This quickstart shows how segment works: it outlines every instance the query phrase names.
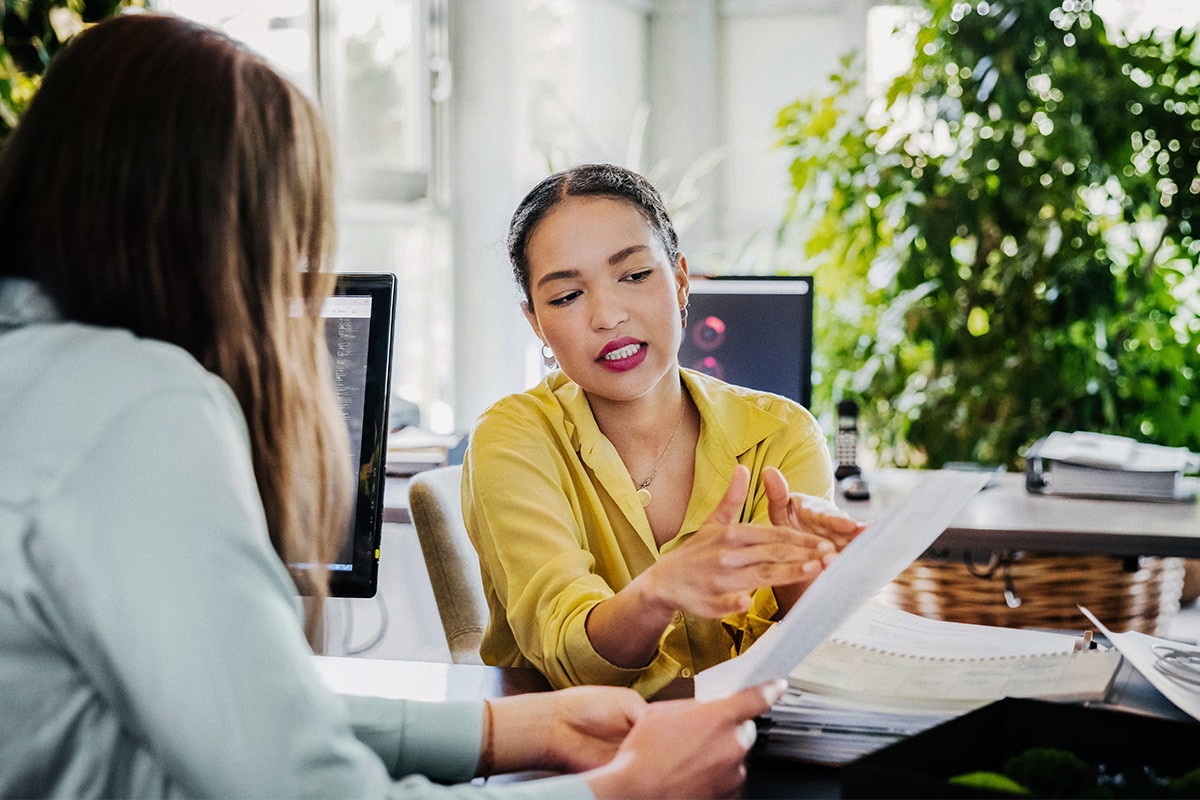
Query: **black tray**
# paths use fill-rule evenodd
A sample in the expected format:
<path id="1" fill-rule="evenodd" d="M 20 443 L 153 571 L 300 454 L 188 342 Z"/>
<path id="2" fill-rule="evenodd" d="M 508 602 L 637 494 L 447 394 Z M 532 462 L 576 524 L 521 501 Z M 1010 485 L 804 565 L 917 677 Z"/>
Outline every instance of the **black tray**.
<path id="1" fill-rule="evenodd" d="M 1178 777 L 1200 766 L 1200 724 L 1151 717 L 1145 715 L 1038 700 L 1006 698 L 860 758 L 842 769 L 840 779 L 844 798 L 1014 797 L 1006 794 L 946 783 L 949 777 L 975 771 L 1001 771 L 1006 759 L 1033 747 L 1053 747 L 1071 752 L 1088 762 L 1126 769 L 1150 766 L 1160 775 Z"/>

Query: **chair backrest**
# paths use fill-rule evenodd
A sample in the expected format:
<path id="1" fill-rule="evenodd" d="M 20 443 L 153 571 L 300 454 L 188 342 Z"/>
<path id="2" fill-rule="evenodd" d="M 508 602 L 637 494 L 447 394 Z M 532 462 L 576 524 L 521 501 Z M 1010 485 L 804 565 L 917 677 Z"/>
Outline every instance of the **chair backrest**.
<path id="1" fill-rule="evenodd" d="M 482 664 L 479 648 L 489 618 L 477 556 L 464 525 L 460 500 L 461 464 L 420 471 L 410 479 L 408 493 L 411 514 L 419 539 L 452 659 L 456 663 Z"/>

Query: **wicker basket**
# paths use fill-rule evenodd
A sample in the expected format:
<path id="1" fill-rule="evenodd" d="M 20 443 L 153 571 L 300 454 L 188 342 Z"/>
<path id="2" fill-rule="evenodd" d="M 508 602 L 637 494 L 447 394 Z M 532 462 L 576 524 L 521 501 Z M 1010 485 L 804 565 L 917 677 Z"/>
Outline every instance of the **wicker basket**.
<path id="1" fill-rule="evenodd" d="M 996 552 L 983 563 L 971 561 L 970 556 L 959 560 L 919 559 L 879 593 L 882 602 L 929 618 L 1012 627 L 1030 627 L 1078 630 L 1088 625 L 1076 606 L 1085 606 L 1115 632 L 1134 630 L 1160 636 L 1171 618 L 1179 609 L 1185 569 L 1180 558 L 1100 556 L 1025 552 Z"/>

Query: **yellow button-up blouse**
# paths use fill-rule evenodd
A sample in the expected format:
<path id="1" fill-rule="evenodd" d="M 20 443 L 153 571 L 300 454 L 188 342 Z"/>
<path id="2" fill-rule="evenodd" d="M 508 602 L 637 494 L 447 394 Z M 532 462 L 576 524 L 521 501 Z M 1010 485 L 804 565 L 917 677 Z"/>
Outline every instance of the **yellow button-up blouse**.
<path id="1" fill-rule="evenodd" d="M 701 424 L 691 497 L 681 531 L 659 551 L 632 481 L 611 442 L 599 431 L 582 388 L 557 371 L 531 390 L 506 397 L 484 412 L 473 430 L 463 472 L 462 501 L 466 526 L 478 553 L 491 616 L 480 654 L 486 664 L 537 667 L 555 687 L 585 684 L 625 685 L 650 698 L 677 677 L 688 677 L 745 649 L 767 628 L 778 609 L 769 586 L 756 592 L 749 613 L 717 621 L 677 613 L 650 665 L 636 670 L 615 666 L 596 652 L 584 628 L 590 609 L 622 588 L 663 555 L 686 542 L 721 500 L 739 463 L 751 469 L 751 483 L 741 521 L 768 522 L 768 507 L 760 471 L 769 464 L 782 470 L 792 490 L 832 499 L 832 465 L 825 437 L 809 411 L 782 397 L 732 386 L 692 370 L 681 369 L 683 384 L 700 412 Z"/>

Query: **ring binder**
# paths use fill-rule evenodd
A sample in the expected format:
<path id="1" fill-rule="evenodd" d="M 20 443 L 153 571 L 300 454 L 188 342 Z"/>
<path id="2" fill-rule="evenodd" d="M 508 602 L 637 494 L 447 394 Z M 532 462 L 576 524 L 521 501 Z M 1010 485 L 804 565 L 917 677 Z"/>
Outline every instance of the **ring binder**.
<path id="1" fill-rule="evenodd" d="M 1197 497 L 1197 481 L 1184 476 L 1200 468 L 1196 455 L 1183 448 L 1175 448 L 1137 442 L 1131 438 L 1087 432 L 1068 433 L 1057 431 L 1035 443 L 1026 453 L 1026 489 L 1032 493 L 1054 495 L 1158 501 L 1190 501 Z"/>
<path id="2" fill-rule="evenodd" d="M 1080 636 L 940 621 L 871 603 L 866 605 L 845 626 L 828 639 L 789 674 L 789 684 L 796 689 L 825 696 L 853 697 L 856 702 L 886 708 L 894 707 L 967 711 L 1006 696 L 1078 701 L 1103 699 L 1120 663 L 1120 653 L 1111 649 L 1093 650 L 1090 631 Z"/>

